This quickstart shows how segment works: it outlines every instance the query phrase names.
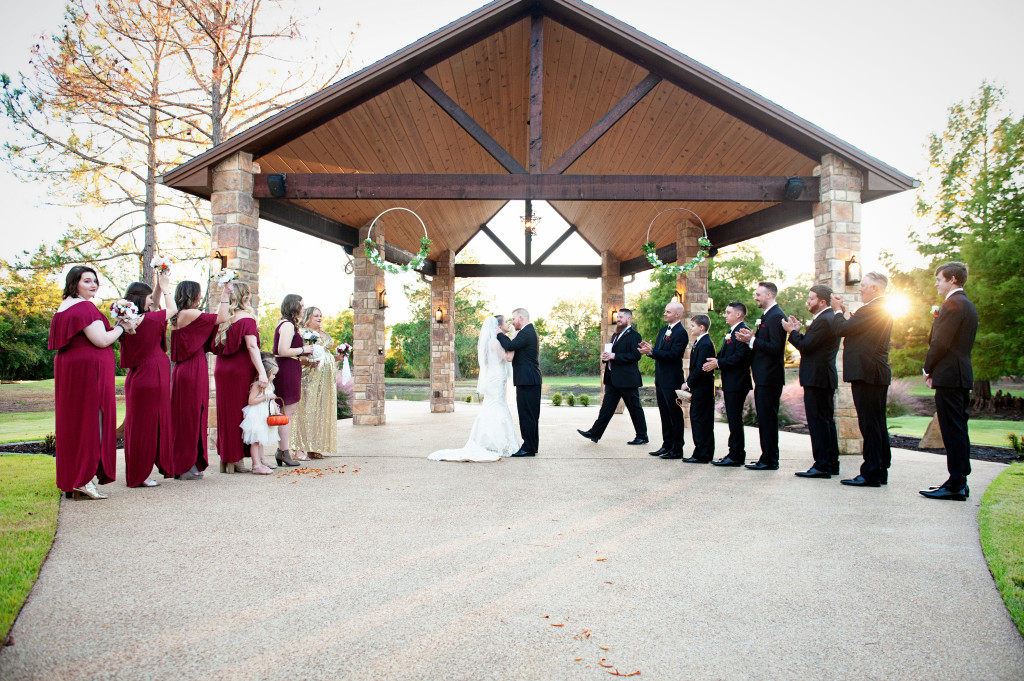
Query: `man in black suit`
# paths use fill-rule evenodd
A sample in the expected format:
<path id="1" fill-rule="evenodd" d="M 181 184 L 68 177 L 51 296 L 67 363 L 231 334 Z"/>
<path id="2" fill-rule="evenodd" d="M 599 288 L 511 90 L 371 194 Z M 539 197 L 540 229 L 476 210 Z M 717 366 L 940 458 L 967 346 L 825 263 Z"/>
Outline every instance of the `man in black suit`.
<path id="1" fill-rule="evenodd" d="M 604 363 L 604 395 L 597 419 L 588 431 L 578 430 L 580 434 L 596 443 L 602 436 L 620 400 L 623 400 L 630 415 L 635 431 L 635 438 L 626 444 L 633 445 L 648 444 L 647 426 L 638 390 L 642 383 L 638 362 L 641 356 L 638 348 L 642 339 L 637 331 L 631 327 L 632 311 L 624 308 L 619 310 L 616 316 L 616 330 L 610 345 L 610 350 L 603 352 L 601 358 Z"/>
<path id="2" fill-rule="evenodd" d="M 689 409 L 694 446 L 693 456 L 682 460 L 686 463 L 710 463 L 713 458 L 715 446 L 713 426 L 714 422 L 714 405 L 715 399 L 714 374 L 703 370 L 704 365 L 715 356 L 715 346 L 708 333 L 710 326 L 710 319 L 707 315 L 699 314 L 690 318 L 690 337 L 694 340 L 690 353 L 689 372 L 682 389 L 690 393 Z"/>
<path id="3" fill-rule="evenodd" d="M 941 265 L 935 272 L 935 286 L 944 301 L 931 327 L 928 351 L 923 369 L 927 386 L 934 388 L 938 421 L 946 451 L 949 477 L 943 486 L 919 492 L 929 498 L 965 501 L 969 495 L 967 477 L 970 473 L 968 418 L 969 393 L 973 386 L 971 354 L 978 326 L 978 315 L 975 307 L 963 290 L 968 274 L 966 265 L 958 261 Z"/>
<path id="4" fill-rule="evenodd" d="M 742 415 L 746 397 L 753 388 L 750 372 L 750 347 L 735 338 L 735 332 L 749 328 L 744 322 L 747 310 L 745 305 L 737 300 L 727 306 L 723 316 L 730 327 L 716 357 L 708 360 L 703 367 L 704 371 L 709 372 L 720 369 L 725 410 L 730 432 L 728 443 L 728 455 L 712 463 L 717 466 L 730 467 L 739 467 L 745 463 L 745 439 Z"/>
<path id="5" fill-rule="evenodd" d="M 803 389 L 803 397 L 814 462 L 809 470 L 796 472 L 795 476 L 810 478 L 828 478 L 839 473 L 838 435 L 834 418 L 834 401 L 838 383 L 836 360 L 840 339 L 833 333 L 832 324 L 833 312 L 829 306 L 832 298 L 832 289 L 824 284 L 810 287 L 807 300 L 807 308 L 813 319 L 805 335 L 800 333 L 801 322 L 793 315 L 782 325 L 789 334 L 789 341 L 800 353 L 799 381 Z"/>
<path id="6" fill-rule="evenodd" d="M 842 484 L 859 487 L 877 487 L 887 483 L 891 452 L 886 420 L 887 395 L 891 377 L 888 355 L 893 319 L 885 304 L 886 276 L 875 271 L 865 275 L 859 287 L 864 304 L 847 320 L 844 315 L 845 309 L 842 299 L 836 295 L 832 296 L 832 308 L 835 313 L 832 323 L 834 334 L 845 337 L 843 363 L 844 380 L 851 383 L 852 394 L 863 442 L 863 461 L 859 475 L 853 478 L 841 480 Z"/>
<path id="7" fill-rule="evenodd" d="M 665 306 L 664 317 L 666 325 L 662 328 L 653 344 L 641 340 L 638 348 L 641 353 L 652 357 L 655 361 L 655 382 L 657 401 L 661 420 L 663 439 L 661 447 L 649 454 L 666 459 L 684 459 L 683 448 L 685 441 L 685 421 L 675 393 L 680 387 L 684 380 L 682 361 L 687 345 L 687 334 L 680 322 L 684 309 L 681 303 L 671 302 Z"/>
<path id="8" fill-rule="evenodd" d="M 755 301 L 764 312 L 756 324 L 754 333 L 747 329 L 734 333 L 737 339 L 748 344 L 752 351 L 751 366 L 754 383 L 754 402 L 758 420 L 761 454 L 758 462 L 745 465 L 748 470 L 779 470 L 778 415 L 781 395 L 785 382 L 784 361 L 786 334 L 781 324 L 787 317 L 776 302 L 777 286 L 771 282 L 760 282 L 755 292 Z"/>
<path id="9" fill-rule="evenodd" d="M 521 307 L 513 311 L 510 320 L 517 333 L 513 339 L 509 339 L 504 333 L 498 333 L 497 338 L 503 349 L 516 352 L 512 360 L 513 374 L 513 382 L 516 387 L 517 407 L 521 433 L 523 440 L 521 448 L 511 457 L 534 457 L 538 451 L 540 402 L 541 398 L 541 376 L 539 368 L 539 338 L 535 329 L 530 321 L 529 312 Z"/>

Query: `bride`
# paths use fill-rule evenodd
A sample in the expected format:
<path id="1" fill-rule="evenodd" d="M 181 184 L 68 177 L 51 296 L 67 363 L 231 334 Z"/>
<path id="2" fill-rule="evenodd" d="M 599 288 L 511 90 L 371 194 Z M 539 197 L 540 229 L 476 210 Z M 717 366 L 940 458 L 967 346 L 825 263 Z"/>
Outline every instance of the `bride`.
<path id="1" fill-rule="evenodd" d="M 468 441 L 463 448 L 442 450 L 431 453 L 427 459 L 434 460 L 478 462 L 498 461 L 503 456 L 516 452 L 519 446 L 506 396 L 507 368 L 513 353 L 504 351 L 497 340 L 497 331 L 508 332 L 510 326 L 501 315 L 488 317 L 481 327 L 478 343 L 478 355 L 480 370 L 477 389 L 481 396 L 481 409 L 472 427 Z"/>

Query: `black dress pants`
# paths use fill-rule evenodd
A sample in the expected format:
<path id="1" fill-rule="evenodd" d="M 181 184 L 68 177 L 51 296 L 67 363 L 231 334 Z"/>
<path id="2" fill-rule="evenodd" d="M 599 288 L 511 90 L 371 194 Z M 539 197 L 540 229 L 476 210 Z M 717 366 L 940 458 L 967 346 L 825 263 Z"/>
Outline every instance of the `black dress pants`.
<path id="1" fill-rule="evenodd" d="M 834 399 L 835 393 L 834 389 L 804 386 L 804 403 L 808 428 L 810 435 L 815 469 L 834 474 L 839 474 L 839 458 L 837 428 L 834 419 Z"/>
<path id="2" fill-rule="evenodd" d="M 619 388 L 607 383 L 604 386 L 604 395 L 598 416 L 590 431 L 597 438 L 602 437 L 614 413 L 620 399 L 623 400 L 628 411 L 637 437 L 647 439 L 648 435 L 646 421 L 639 395 L 639 389 L 635 387 L 625 388 Z"/>
<path id="3" fill-rule="evenodd" d="M 935 392 L 936 408 L 940 430 L 946 450 L 949 478 L 943 486 L 951 490 L 960 491 L 967 483 L 967 476 L 971 473 L 970 460 L 970 448 L 968 428 L 968 408 L 970 391 L 965 389 L 936 387 Z"/>
<path id="4" fill-rule="evenodd" d="M 724 393 L 724 405 L 729 428 L 728 451 L 728 457 L 734 461 L 741 463 L 745 462 L 745 438 L 743 420 L 743 410 L 748 391 L 732 391 Z"/>
<path id="5" fill-rule="evenodd" d="M 656 393 L 661 423 L 663 439 L 662 447 L 669 451 L 682 452 L 685 441 L 685 422 L 683 413 L 676 401 L 675 388 L 656 385 Z"/>
<path id="6" fill-rule="evenodd" d="M 521 434 L 523 438 L 522 449 L 528 452 L 537 453 L 539 441 L 539 430 L 538 426 L 539 420 L 541 396 L 541 385 L 537 385 L 526 385 L 516 386 L 517 398 L 517 409 Z"/>
<path id="7" fill-rule="evenodd" d="M 880 482 L 887 479 L 888 469 L 891 464 L 891 453 L 889 437 L 886 426 L 886 408 L 888 385 L 875 385 L 860 381 L 852 381 L 851 386 L 854 404 L 857 412 L 859 428 L 863 439 L 863 462 L 859 473 L 867 480 Z"/>
<path id="8" fill-rule="evenodd" d="M 712 461 L 715 450 L 714 429 L 714 390 L 707 390 L 702 394 L 696 394 L 691 397 L 689 409 L 694 447 L 692 457 L 702 461 Z"/>
<path id="9" fill-rule="evenodd" d="M 754 391 L 755 408 L 757 413 L 761 454 L 758 462 L 770 465 L 778 465 L 779 459 L 778 432 L 778 416 L 781 394 L 784 385 L 768 385 L 762 386 L 756 385 Z"/>

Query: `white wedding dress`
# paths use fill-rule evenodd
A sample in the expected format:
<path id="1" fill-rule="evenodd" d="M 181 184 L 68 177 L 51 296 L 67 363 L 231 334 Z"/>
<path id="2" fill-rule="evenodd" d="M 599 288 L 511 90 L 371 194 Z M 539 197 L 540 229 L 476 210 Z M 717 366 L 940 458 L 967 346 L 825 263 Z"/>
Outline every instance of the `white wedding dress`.
<path id="1" fill-rule="evenodd" d="M 440 450 L 429 454 L 428 459 L 442 461 L 479 462 L 494 462 L 517 451 L 519 446 L 507 400 L 506 389 L 508 363 L 505 359 L 505 352 L 496 339 L 497 323 L 494 317 L 490 317 L 483 326 L 478 344 L 478 357 L 480 361 L 480 377 L 478 381 L 478 391 L 481 397 L 481 408 L 473 425 L 466 445 L 459 449 Z"/>

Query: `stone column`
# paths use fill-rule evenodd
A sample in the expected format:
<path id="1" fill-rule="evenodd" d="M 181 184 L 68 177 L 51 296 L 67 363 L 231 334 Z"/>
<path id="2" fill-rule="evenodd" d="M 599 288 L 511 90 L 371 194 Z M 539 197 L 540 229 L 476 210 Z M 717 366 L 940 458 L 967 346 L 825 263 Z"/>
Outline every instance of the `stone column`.
<path id="1" fill-rule="evenodd" d="M 384 272 L 367 259 L 362 246 L 354 248 L 353 345 L 352 361 L 353 383 L 353 425 L 385 425 L 385 389 L 384 378 L 385 310 L 379 308 L 379 295 L 385 286 Z M 374 237 L 382 253 L 384 248 L 384 226 L 379 220 L 374 229 Z M 369 224 L 359 230 L 359 244 L 363 243 L 369 232 Z"/>
<path id="2" fill-rule="evenodd" d="M 258 230 L 259 210 L 258 201 L 253 198 L 253 175 L 260 172 L 259 164 L 254 164 L 250 153 L 238 152 L 215 166 L 212 176 L 211 211 L 212 215 L 211 242 L 211 255 L 218 251 L 227 257 L 227 267 L 237 272 L 239 281 L 248 285 L 252 295 L 252 307 L 258 310 L 259 286 L 258 276 L 259 266 L 259 241 Z M 214 356 L 209 354 L 210 392 L 208 434 L 208 448 L 216 449 L 216 414 L 214 394 L 215 384 L 213 376 Z M 208 297 L 208 311 L 215 312 L 221 295 L 221 287 L 216 280 L 210 280 Z M 262 339 L 266 345 L 270 339 Z"/>
<path id="3" fill-rule="evenodd" d="M 677 276 L 676 288 L 682 296 L 684 311 L 683 321 L 684 327 L 688 327 L 689 317 L 698 314 L 708 314 L 708 265 L 706 260 L 688 274 L 681 274 Z M 696 221 L 685 219 L 677 225 L 677 263 L 681 265 L 688 263 L 699 251 L 698 239 L 704 235 L 704 231 Z"/>
<path id="4" fill-rule="evenodd" d="M 601 254 L 602 259 L 601 298 L 600 314 L 602 315 L 601 324 L 601 342 L 603 351 L 603 345 L 610 342 L 616 330 L 613 311 L 617 311 L 625 306 L 624 282 L 620 272 L 620 262 L 610 252 L 606 251 Z M 616 407 L 615 413 L 623 413 L 624 405 L 621 399 Z M 603 379 L 600 384 L 601 398 L 605 395 Z M 599 361 L 598 371 L 600 377 L 604 367 Z"/>
<path id="5" fill-rule="evenodd" d="M 862 173 L 853 166 L 835 154 L 825 154 L 815 172 L 820 178 L 820 201 L 814 205 L 815 283 L 829 285 L 835 293 L 843 296 L 850 313 L 860 307 L 858 285 L 846 286 L 846 264 L 851 256 L 861 256 L 861 207 Z M 840 382 L 836 400 L 835 419 L 838 432 L 841 454 L 862 454 L 863 446 L 849 384 L 842 381 L 842 347 L 837 358 Z"/>
<path id="6" fill-rule="evenodd" d="M 437 268 L 431 284 L 431 305 L 428 311 L 430 332 L 430 409 L 432 413 L 454 412 L 456 361 L 454 345 L 455 337 L 455 278 L 454 273 L 455 253 L 449 249 L 441 253 L 437 259 Z M 437 323 L 435 314 L 439 307 L 442 311 L 445 319 L 441 324 Z"/>

